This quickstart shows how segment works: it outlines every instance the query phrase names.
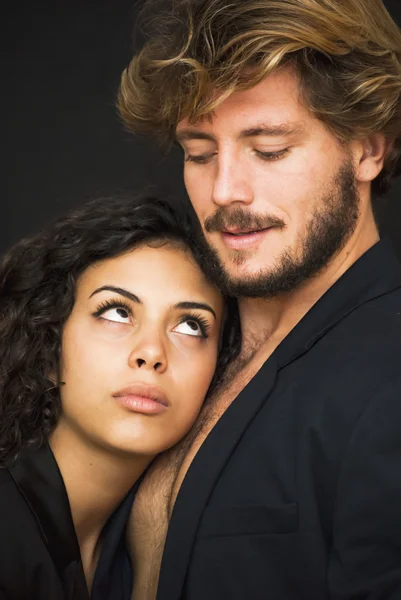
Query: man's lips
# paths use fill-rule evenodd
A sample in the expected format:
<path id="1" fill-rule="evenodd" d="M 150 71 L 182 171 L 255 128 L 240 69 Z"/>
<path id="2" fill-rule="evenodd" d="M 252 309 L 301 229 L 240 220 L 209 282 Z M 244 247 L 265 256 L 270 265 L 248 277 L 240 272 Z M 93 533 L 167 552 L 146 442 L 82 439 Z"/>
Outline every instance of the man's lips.
<path id="1" fill-rule="evenodd" d="M 112 395 L 119 403 L 123 407 L 133 412 L 137 412 L 147 414 L 158 414 L 165 411 L 169 407 L 169 402 L 167 396 L 160 388 L 143 384 L 134 384 L 118 391 L 112 394 Z"/>
<path id="2" fill-rule="evenodd" d="M 221 231 L 221 234 L 223 241 L 227 247 L 238 250 L 243 249 L 250 248 L 259 244 L 268 232 L 273 228 L 268 227 L 264 229 L 254 230 L 250 229 L 246 230 L 228 228 Z"/>
<path id="3" fill-rule="evenodd" d="M 252 233 L 257 233 L 262 231 L 266 231 L 269 227 L 263 228 L 227 228 L 229 227 L 222 229 L 222 233 L 225 233 L 233 235 L 246 235 Z"/>

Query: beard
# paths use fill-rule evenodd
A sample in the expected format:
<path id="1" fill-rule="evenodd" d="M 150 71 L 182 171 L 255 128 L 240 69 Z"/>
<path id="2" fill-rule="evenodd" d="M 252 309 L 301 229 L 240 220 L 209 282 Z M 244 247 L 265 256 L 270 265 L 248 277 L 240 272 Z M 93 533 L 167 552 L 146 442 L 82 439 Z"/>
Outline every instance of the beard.
<path id="1" fill-rule="evenodd" d="M 295 246 L 285 249 L 270 269 L 261 269 L 256 274 L 237 276 L 229 273 L 219 256 L 217 249 L 208 242 L 208 254 L 205 258 L 204 265 L 209 276 L 222 291 L 227 296 L 269 299 L 281 294 L 293 291 L 306 281 L 317 275 L 345 245 L 355 230 L 359 215 L 359 195 L 357 190 L 354 170 L 351 162 L 346 162 L 340 168 L 327 191 L 321 198 L 304 229 L 299 235 Z M 281 219 L 247 212 L 238 207 L 228 212 L 225 208 L 220 208 L 206 220 L 204 226 L 206 232 L 221 231 L 228 227 L 235 227 L 239 229 L 256 231 L 269 227 L 284 230 L 286 225 Z M 252 256 L 252 252 L 238 249 L 232 256 L 233 265 L 241 266 Z"/>

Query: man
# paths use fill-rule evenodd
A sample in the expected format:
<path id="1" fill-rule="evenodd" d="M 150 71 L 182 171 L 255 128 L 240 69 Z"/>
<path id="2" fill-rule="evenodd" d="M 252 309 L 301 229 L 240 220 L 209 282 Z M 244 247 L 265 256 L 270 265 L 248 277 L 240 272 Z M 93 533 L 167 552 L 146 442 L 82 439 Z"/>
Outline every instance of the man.
<path id="1" fill-rule="evenodd" d="M 401 596 L 401 268 L 386 241 L 380 241 L 371 203 L 372 191 L 383 192 L 399 169 L 401 152 L 401 34 L 379 0 L 182 0 L 152 17 L 154 30 L 123 76 L 119 100 L 120 112 L 132 131 L 154 133 L 165 140 L 175 139 L 183 147 L 185 185 L 220 273 L 219 283 L 225 292 L 238 297 L 243 337 L 240 354 L 230 366 L 219 390 L 206 404 L 195 429 L 186 440 L 154 463 L 135 498 L 128 534 L 134 571 L 134 600 L 224 600 L 303 600 L 399 600 Z"/>

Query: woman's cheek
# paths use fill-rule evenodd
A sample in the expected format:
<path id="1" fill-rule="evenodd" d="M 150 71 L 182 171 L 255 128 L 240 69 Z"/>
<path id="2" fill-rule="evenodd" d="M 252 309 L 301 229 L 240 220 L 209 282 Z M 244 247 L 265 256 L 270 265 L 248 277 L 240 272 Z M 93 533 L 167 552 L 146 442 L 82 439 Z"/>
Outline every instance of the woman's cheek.
<path id="1" fill-rule="evenodd" d="M 207 352 L 203 353 L 197 357 L 197 361 L 192 360 L 184 361 L 182 367 L 181 380 L 183 384 L 183 388 L 187 394 L 190 389 L 191 393 L 201 398 L 200 402 L 203 402 L 205 396 L 215 371 L 217 359 L 217 351 L 211 349 Z"/>

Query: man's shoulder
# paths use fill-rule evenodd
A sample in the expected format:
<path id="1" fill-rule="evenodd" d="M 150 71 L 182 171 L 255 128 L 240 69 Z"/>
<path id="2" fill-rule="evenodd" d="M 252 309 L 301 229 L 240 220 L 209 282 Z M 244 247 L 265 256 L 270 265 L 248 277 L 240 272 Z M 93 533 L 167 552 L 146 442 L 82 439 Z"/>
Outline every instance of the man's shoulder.
<path id="1" fill-rule="evenodd" d="M 396 288 L 355 307 L 349 312 L 335 321 L 314 338 L 313 342 L 297 361 L 290 364 L 287 378 L 293 383 L 297 381 L 305 391 L 319 398 L 318 404 L 321 408 L 326 405 L 335 407 L 339 410 L 351 411 L 365 405 L 371 397 L 382 395 L 388 385 L 401 392 L 401 288 Z"/>
<path id="2" fill-rule="evenodd" d="M 371 249 L 358 261 L 345 274 L 333 288 L 333 294 L 330 289 L 328 296 L 333 300 L 328 310 L 337 311 L 336 302 L 340 306 L 337 323 L 338 328 L 344 336 L 344 327 L 349 330 L 348 341 L 357 343 L 364 342 L 372 344 L 385 337 L 387 341 L 385 346 L 389 347 L 393 343 L 401 343 L 401 264 L 388 241 L 385 239 Z"/>
<path id="3" fill-rule="evenodd" d="M 338 321 L 317 340 L 309 355 L 309 359 L 316 365 L 316 373 L 320 371 L 321 377 L 331 381 L 335 387 L 340 386 L 348 382 L 350 389 L 363 388 L 376 382 L 385 382 L 390 378 L 398 381 L 401 390 L 401 288 L 385 294 L 357 307 L 351 312 Z"/>
<path id="4" fill-rule="evenodd" d="M 367 306 L 375 310 L 377 310 L 385 316 L 398 316 L 401 311 L 401 282 L 400 285 L 395 287 L 380 295 L 367 302 Z M 400 278 L 401 276 L 401 265 L 400 267 Z"/>
<path id="5" fill-rule="evenodd" d="M 393 347 L 397 347 L 401 349 L 401 287 L 400 287 L 387 292 L 364 303 L 357 307 L 338 324 L 338 328 L 342 336 L 346 336 L 348 343 L 360 346 L 360 351 L 363 352 L 364 348 L 368 349 L 373 346 L 379 344 L 383 351 L 391 351 Z M 336 330 L 334 327 L 333 333 L 335 336 Z M 397 359 L 401 359 L 399 355 Z"/>

